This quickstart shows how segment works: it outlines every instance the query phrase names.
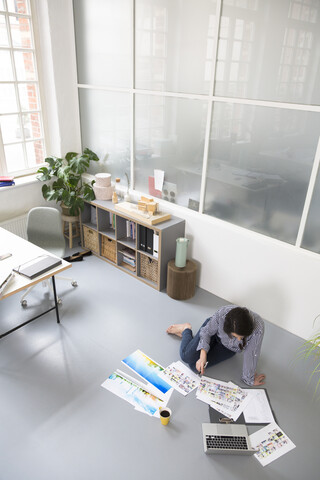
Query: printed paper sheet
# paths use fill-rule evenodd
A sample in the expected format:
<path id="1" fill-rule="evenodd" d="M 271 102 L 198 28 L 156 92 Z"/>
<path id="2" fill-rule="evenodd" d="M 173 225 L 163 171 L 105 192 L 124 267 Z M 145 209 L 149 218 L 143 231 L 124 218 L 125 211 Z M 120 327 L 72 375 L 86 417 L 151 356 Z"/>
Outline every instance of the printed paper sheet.
<path id="1" fill-rule="evenodd" d="M 274 422 L 254 433 L 249 436 L 252 447 L 260 451 L 254 455 L 261 464 L 262 466 L 266 466 L 283 455 L 295 448 L 294 444 L 277 424 Z"/>
<path id="2" fill-rule="evenodd" d="M 192 372 L 192 370 L 185 366 L 182 362 L 178 361 L 171 364 L 162 371 L 159 375 L 162 378 L 176 390 L 180 393 L 185 396 L 199 386 L 200 382 L 199 376 Z"/>

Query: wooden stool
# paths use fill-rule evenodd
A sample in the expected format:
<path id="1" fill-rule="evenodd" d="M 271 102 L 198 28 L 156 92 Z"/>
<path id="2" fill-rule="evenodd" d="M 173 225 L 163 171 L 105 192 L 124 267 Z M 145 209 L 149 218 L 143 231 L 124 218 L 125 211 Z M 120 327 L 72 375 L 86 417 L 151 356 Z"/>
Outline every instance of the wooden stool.
<path id="1" fill-rule="evenodd" d="M 180 268 L 175 266 L 175 260 L 173 259 L 168 262 L 167 277 L 167 294 L 172 298 L 179 300 L 185 300 L 193 297 L 195 293 L 196 281 L 196 277 L 197 267 L 195 262 L 191 260 L 186 260 L 186 267 Z"/>
<path id="2" fill-rule="evenodd" d="M 73 244 L 73 238 L 79 237 L 80 235 L 79 222 L 79 217 L 77 216 L 62 215 L 63 227 L 64 236 L 69 240 L 69 248 L 72 248 Z"/>

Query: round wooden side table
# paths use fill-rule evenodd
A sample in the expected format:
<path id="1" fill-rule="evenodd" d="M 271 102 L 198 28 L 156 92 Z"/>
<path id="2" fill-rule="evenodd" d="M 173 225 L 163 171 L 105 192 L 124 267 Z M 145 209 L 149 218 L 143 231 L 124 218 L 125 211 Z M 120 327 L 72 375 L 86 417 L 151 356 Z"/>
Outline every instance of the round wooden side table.
<path id="1" fill-rule="evenodd" d="M 167 273 L 167 293 L 171 298 L 179 300 L 185 300 L 193 297 L 195 293 L 196 282 L 196 278 L 197 266 L 195 262 L 191 260 L 186 260 L 186 266 L 181 268 L 176 267 L 174 258 L 168 262 Z"/>

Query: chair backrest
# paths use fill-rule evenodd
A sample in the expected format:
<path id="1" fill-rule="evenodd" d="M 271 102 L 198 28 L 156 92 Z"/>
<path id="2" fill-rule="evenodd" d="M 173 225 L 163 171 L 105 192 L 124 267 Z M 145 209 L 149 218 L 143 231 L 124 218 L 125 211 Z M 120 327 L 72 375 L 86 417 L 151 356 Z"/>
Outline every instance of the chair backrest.
<path id="1" fill-rule="evenodd" d="M 49 207 L 37 207 L 29 210 L 27 221 L 27 236 L 29 241 L 57 256 L 62 257 L 65 255 L 65 239 L 63 234 L 61 214 L 57 209 Z"/>

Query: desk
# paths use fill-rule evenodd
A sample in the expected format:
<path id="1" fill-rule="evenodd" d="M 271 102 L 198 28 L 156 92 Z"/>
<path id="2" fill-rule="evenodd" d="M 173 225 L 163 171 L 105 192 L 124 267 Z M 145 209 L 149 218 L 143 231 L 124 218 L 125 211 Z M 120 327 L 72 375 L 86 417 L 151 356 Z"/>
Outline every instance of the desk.
<path id="1" fill-rule="evenodd" d="M 10 252 L 12 256 L 0 261 L 0 272 L 8 272 L 14 268 L 41 255 L 50 253 L 2 228 L 0 228 L 0 243 L 1 253 Z M 59 273 L 73 266 L 62 259 L 62 264 L 38 277 L 31 280 L 15 272 L 13 277 L 0 295 L 0 301 L 10 296 L 28 288 L 47 279 L 52 278 L 52 282 L 54 294 L 54 306 L 40 314 L 4 333 L 0 334 L 0 339 L 18 329 L 22 327 L 43 315 L 53 310 L 56 310 L 57 323 L 60 323 L 55 283 L 54 276 Z"/>

